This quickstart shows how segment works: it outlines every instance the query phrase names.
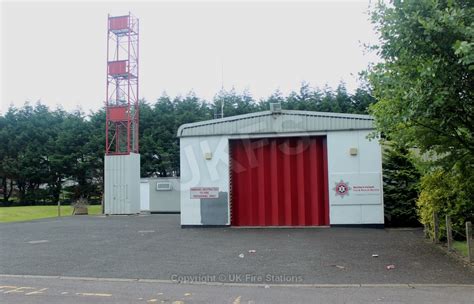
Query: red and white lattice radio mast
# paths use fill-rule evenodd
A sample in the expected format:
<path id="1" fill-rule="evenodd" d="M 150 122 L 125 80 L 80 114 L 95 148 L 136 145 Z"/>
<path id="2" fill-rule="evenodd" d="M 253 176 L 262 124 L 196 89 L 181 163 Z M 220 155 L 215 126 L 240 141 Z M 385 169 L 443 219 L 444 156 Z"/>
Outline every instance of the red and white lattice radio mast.
<path id="1" fill-rule="evenodd" d="M 104 214 L 135 214 L 140 212 L 140 160 L 138 135 L 139 137 L 139 20 L 129 13 L 128 15 L 112 17 L 108 15 L 107 34 L 107 54 L 106 99 L 105 105 L 106 111 L 106 136 L 104 166 Z"/>
<path id="2" fill-rule="evenodd" d="M 138 135 L 139 121 L 139 19 L 130 14 L 122 16 L 108 16 L 107 45 L 107 71 L 106 94 L 106 142 L 105 151 L 106 155 L 121 155 L 133 153 L 138 153 L 139 149 Z"/>

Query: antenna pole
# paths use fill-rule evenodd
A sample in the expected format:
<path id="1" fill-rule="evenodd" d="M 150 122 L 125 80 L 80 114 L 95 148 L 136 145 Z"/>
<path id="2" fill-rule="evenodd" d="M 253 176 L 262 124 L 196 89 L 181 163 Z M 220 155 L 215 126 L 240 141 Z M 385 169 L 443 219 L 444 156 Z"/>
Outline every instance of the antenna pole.
<path id="1" fill-rule="evenodd" d="M 222 60 L 221 65 L 221 91 L 224 92 L 224 64 Z M 221 103 L 221 118 L 224 118 L 224 100 L 222 100 Z"/>
<path id="2" fill-rule="evenodd" d="M 224 118 L 224 100 L 222 100 L 221 105 L 221 118 Z"/>

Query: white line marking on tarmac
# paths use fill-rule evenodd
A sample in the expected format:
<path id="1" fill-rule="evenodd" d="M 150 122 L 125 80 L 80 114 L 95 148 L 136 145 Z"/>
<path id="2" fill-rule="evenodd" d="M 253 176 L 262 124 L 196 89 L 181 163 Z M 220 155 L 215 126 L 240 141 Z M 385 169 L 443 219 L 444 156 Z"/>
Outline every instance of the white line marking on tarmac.
<path id="1" fill-rule="evenodd" d="M 76 293 L 76 295 L 85 296 L 89 296 L 106 297 L 111 297 L 112 295 L 112 294 L 96 293 Z"/>
<path id="2" fill-rule="evenodd" d="M 42 293 L 48 289 L 49 288 L 43 288 L 36 291 L 34 291 L 24 294 L 27 295 L 31 295 L 40 294 L 44 294 Z"/>
<path id="3" fill-rule="evenodd" d="M 34 244 L 47 243 L 50 241 L 48 240 L 36 240 L 34 241 L 28 241 L 29 244 Z"/>
<path id="4" fill-rule="evenodd" d="M 24 291 L 24 289 L 36 289 L 32 287 L 17 287 L 19 288 L 12 289 L 4 292 L 4 294 L 13 293 L 23 293 Z"/>
<path id="5" fill-rule="evenodd" d="M 0 289 L 4 289 L 7 288 L 8 289 L 17 288 L 17 286 L 11 286 L 5 285 L 7 286 L 0 286 Z"/>

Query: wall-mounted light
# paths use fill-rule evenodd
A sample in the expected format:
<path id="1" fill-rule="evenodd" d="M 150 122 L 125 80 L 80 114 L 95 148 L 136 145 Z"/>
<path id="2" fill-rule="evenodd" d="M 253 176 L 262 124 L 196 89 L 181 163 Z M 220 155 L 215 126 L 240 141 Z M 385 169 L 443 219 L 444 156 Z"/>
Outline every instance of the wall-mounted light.
<path id="1" fill-rule="evenodd" d="M 212 153 L 211 152 L 208 152 L 204 153 L 204 158 L 207 160 L 211 160 L 212 158 Z"/>
<path id="2" fill-rule="evenodd" d="M 352 156 L 356 156 L 358 153 L 358 149 L 354 147 L 351 147 L 349 151 L 350 155 Z"/>

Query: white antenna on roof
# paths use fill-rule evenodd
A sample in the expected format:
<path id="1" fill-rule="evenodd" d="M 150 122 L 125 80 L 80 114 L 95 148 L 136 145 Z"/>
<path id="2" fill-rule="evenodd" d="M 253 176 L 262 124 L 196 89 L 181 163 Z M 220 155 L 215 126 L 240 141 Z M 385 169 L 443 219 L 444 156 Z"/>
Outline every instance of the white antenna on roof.
<path id="1" fill-rule="evenodd" d="M 222 59 L 221 64 L 221 91 L 224 92 L 224 64 Z M 224 118 L 224 102 L 222 99 L 221 104 L 221 118 Z"/>
<path id="2" fill-rule="evenodd" d="M 224 64 L 222 60 L 221 63 L 221 90 L 224 90 Z"/>

